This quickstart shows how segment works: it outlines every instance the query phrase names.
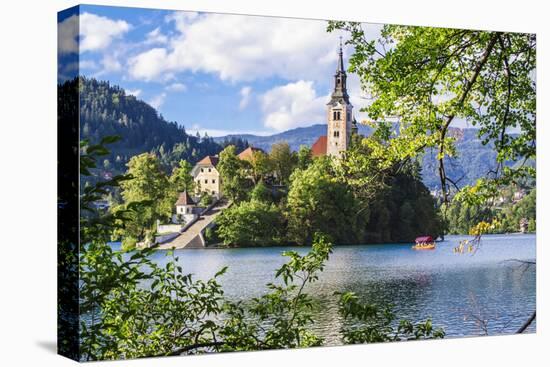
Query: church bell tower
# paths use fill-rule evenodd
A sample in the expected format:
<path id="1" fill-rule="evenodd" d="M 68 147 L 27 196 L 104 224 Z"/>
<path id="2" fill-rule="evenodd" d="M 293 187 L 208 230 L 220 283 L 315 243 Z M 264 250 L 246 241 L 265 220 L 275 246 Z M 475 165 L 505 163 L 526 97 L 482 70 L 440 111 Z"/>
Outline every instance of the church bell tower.
<path id="1" fill-rule="evenodd" d="M 352 111 L 353 107 L 350 103 L 346 85 L 346 80 L 347 76 L 344 67 L 343 60 L 342 43 L 340 39 L 340 44 L 338 56 L 338 62 L 334 79 L 334 87 L 330 101 L 327 105 L 327 155 L 340 157 L 343 151 L 347 150 L 349 146 L 352 132 L 353 118 Z"/>

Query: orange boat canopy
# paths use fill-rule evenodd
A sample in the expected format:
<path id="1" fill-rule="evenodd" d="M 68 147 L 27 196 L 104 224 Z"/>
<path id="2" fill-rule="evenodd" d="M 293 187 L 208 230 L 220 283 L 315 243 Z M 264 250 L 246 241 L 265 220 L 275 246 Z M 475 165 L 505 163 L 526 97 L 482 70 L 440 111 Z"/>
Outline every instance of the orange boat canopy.
<path id="1" fill-rule="evenodd" d="M 433 242 L 433 238 L 430 236 L 419 236 L 421 237 L 417 237 L 415 241 L 417 243 L 429 243 Z"/>

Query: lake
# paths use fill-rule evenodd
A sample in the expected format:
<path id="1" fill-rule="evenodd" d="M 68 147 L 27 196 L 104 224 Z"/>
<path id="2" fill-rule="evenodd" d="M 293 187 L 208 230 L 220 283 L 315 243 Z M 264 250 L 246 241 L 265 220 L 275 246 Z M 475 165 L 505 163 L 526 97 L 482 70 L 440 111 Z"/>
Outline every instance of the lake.
<path id="1" fill-rule="evenodd" d="M 415 321 L 431 317 L 434 325 L 445 329 L 447 337 L 506 334 L 515 332 L 531 314 L 536 304 L 536 274 L 534 266 L 526 266 L 520 262 L 511 260 L 536 260 L 536 244 L 535 235 L 484 235 L 480 249 L 474 254 L 455 254 L 453 249 L 464 236 L 449 236 L 432 251 L 413 251 L 410 244 L 400 244 L 336 246 L 318 281 L 305 289 L 316 300 L 314 331 L 325 338 L 328 345 L 341 345 L 337 332 L 343 322 L 338 313 L 337 299 L 333 292 L 353 291 L 368 302 L 379 303 L 391 303 L 398 318 L 405 318 Z M 309 249 L 304 247 L 257 248 L 182 250 L 174 251 L 186 273 L 193 273 L 203 280 L 211 277 L 224 266 L 228 266 L 228 272 L 220 279 L 226 294 L 231 300 L 247 300 L 266 292 L 265 284 L 274 281 L 274 273 L 286 260 L 280 253 L 292 249 L 304 255 Z M 158 251 L 153 256 L 159 264 L 168 260 L 164 251 Z M 485 320 L 485 326 L 481 326 L 477 319 Z M 533 323 L 528 331 L 534 332 L 536 327 Z"/>

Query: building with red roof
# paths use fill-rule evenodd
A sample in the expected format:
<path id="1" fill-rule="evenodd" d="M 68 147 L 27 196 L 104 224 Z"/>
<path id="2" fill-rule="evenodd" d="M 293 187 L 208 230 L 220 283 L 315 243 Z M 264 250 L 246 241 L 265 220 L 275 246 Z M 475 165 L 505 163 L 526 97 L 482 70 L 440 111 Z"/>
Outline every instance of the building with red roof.
<path id="1" fill-rule="evenodd" d="M 193 176 L 195 183 L 197 196 L 206 193 L 218 198 L 220 198 L 222 194 L 221 189 L 221 178 L 219 172 L 216 168 L 219 162 L 219 156 L 206 156 L 195 165 L 191 171 L 191 175 Z"/>

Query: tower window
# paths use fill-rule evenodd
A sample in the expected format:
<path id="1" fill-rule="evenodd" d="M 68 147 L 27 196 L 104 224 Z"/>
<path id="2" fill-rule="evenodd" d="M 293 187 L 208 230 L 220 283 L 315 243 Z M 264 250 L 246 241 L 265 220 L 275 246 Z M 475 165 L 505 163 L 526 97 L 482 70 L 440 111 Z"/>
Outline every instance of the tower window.
<path id="1" fill-rule="evenodd" d="M 333 133 L 334 137 L 339 137 L 339 131 L 334 131 L 334 135 Z"/>
<path id="2" fill-rule="evenodd" d="M 341 116 L 341 112 L 339 111 L 333 111 L 333 120 L 340 120 Z"/>

